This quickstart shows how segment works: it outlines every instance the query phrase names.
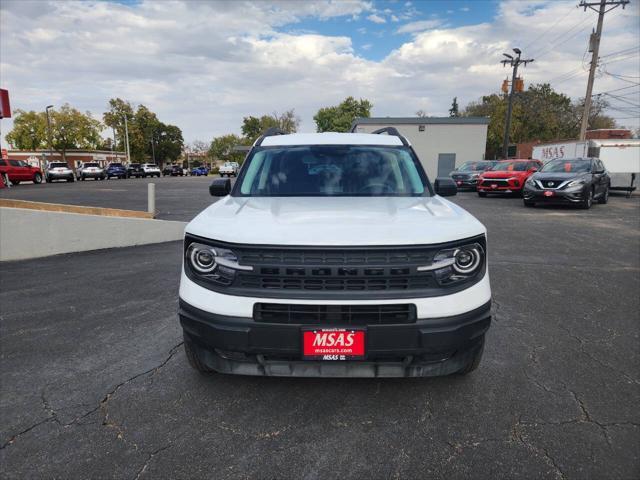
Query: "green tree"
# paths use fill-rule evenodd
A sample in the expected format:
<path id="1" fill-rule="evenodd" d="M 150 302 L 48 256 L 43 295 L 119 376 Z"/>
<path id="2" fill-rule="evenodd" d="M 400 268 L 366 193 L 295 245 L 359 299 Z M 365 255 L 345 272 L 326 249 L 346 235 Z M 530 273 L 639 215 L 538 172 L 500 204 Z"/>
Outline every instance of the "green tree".
<path id="1" fill-rule="evenodd" d="M 122 151 L 126 150 L 125 143 L 125 116 L 127 123 L 127 127 L 131 128 L 134 118 L 134 109 L 130 102 L 117 98 L 109 99 L 109 111 L 103 113 L 103 121 L 106 126 L 116 131 L 116 143 L 115 148 Z"/>
<path id="2" fill-rule="evenodd" d="M 243 144 L 243 139 L 234 134 L 228 134 L 213 139 L 213 140 L 209 149 L 209 156 L 214 159 L 224 161 L 235 161 L 239 163 L 242 163 L 245 153 L 234 151 L 234 147 Z"/>
<path id="3" fill-rule="evenodd" d="M 167 161 L 174 162 L 180 157 L 184 146 L 184 142 L 181 130 L 178 126 L 169 125 L 159 122 L 154 131 L 153 135 L 154 147 L 151 151 L 151 155 L 155 150 L 155 159 L 158 164 L 164 165 Z"/>
<path id="4" fill-rule="evenodd" d="M 365 99 L 355 100 L 351 95 L 337 106 L 325 107 L 319 109 L 314 118 L 318 132 L 334 131 L 337 132 L 346 132 L 350 131 L 352 122 L 357 118 L 366 117 L 370 117 L 370 112 L 373 106 L 372 103 Z"/>
<path id="5" fill-rule="evenodd" d="M 241 130 L 246 139 L 246 143 L 251 144 L 269 128 L 276 127 L 287 133 L 295 133 L 299 127 L 300 119 L 295 113 L 295 109 L 291 109 L 280 114 L 276 112 L 270 115 L 264 115 L 258 118 L 253 116 L 244 117 Z"/>
<path id="6" fill-rule="evenodd" d="M 514 143 L 537 141 L 545 142 L 572 139 L 578 138 L 583 101 L 573 102 L 569 97 L 556 91 L 548 84 L 534 84 L 514 98 L 511 124 L 510 141 Z M 493 94 L 482 97 L 481 101 L 469 103 L 463 112 L 462 116 L 484 116 L 490 119 L 487 136 L 486 158 L 496 158 L 501 154 L 507 105 L 507 97 L 497 94 Z M 616 122 L 602 113 L 608 105 L 602 99 L 595 99 L 590 113 L 589 128 L 613 128 Z"/>
<path id="7" fill-rule="evenodd" d="M 17 109 L 14 113 L 14 119 L 13 128 L 5 137 L 7 141 L 14 148 L 22 150 L 28 150 L 43 149 L 48 147 L 47 138 L 47 125 L 45 112 L 25 111 Z"/>
<path id="8" fill-rule="evenodd" d="M 458 103 L 457 101 L 457 97 L 454 97 L 452 103 L 451 107 L 449 110 L 449 116 L 452 117 L 458 117 L 460 116 Z"/>
<path id="9" fill-rule="evenodd" d="M 103 140 L 100 134 L 103 128 L 101 122 L 93 118 L 90 112 L 83 113 L 67 104 L 65 104 L 58 110 L 53 110 L 50 112 L 52 125 L 52 141 L 54 149 L 60 152 L 66 161 L 66 151 L 70 149 L 95 149 L 102 144 Z"/>

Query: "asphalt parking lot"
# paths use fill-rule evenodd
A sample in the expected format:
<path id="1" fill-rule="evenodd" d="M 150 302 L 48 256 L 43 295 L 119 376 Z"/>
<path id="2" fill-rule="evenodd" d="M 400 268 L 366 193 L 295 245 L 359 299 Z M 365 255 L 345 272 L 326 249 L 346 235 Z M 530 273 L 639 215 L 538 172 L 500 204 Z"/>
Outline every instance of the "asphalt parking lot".
<path id="1" fill-rule="evenodd" d="M 41 202 L 147 211 L 147 183 L 156 183 L 156 218 L 167 220 L 187 221 L 216 200 L 208 194 L 208 186 L 216 176 L 200 177 L 176 177 L 115 179 L 107 180 L 89 180 L 71 183 L 59 182 L 37 184 L 25 183 L 0 190 L 0 198 L 9 198 Z"/>
<path id="2" fill-rule="evenodd" d="M 461 478 L 638 479 L 640 470 L 640 198 L 611 197 L 609 205 L 596 205 L 589 211 L 566 208 L 525 209 L 518 198 L 479 198 L 471 192 L 452 198 L 473 213 L 488 227 L 491 280 L 494 296 L 494 317 L 481 367 L 470 376 L 427 379 L 287 379 L 197 375 L 187 364 L 176 314 L 181 242 L 74 254 L 3 264 L 0 278 L 1 339 L 0 457 L 4 478 L 395 478 Z M 205 190 L 210 179 L 157 179 L 159 196 L 166 182 L 173 219 L 187 220 L 212 200 Z M 71 204 L 91 183 L 58 186 L 75 190 L 71 198 L 43 200 Z M 31 188 L 42 196 L 57 185 L 42 185 Z M 94 186 L 104 188 L 128 184 L 113 181 Z M 120 192 L 121 208 L 128 208 L 127 194 Z M 28 192 L 22 185 L 9 193 Z"/>

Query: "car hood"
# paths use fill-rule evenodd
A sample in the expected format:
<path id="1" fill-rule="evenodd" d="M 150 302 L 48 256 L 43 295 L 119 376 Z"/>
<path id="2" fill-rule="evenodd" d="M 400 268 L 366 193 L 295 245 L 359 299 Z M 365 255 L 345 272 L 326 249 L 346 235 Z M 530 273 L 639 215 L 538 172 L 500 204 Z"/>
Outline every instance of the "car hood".
<path id="1" fill-rule="evenodd" d="M 563 181 L 585 176 L 589 174 L 584 172 L 580 173 L 573 172 L 569 173 L 563 172 L 538 172 L 534 175 L 534 179 L 541 180 L 561 180 Z"/>
<path id="2" fill-rule="evenodd" d="M 436 244 L 475 236 L 486 232 L 485 227 L 474 217 L 457 205 L 440 197 L 258 197 L 248 198 L 227 196 L 206 209 L 187 225 L 186 232 L 198 236 L 231 243 L 285 245 L 346 246 L 401 245 Z"/>
<path id="3" fill-rule="evenodd" d="M 529 173 L 525 171 L 487 171 L 482 174 L 482 177 L 486 178 L 499 179 L 514 178 L 525 176 Z"/>

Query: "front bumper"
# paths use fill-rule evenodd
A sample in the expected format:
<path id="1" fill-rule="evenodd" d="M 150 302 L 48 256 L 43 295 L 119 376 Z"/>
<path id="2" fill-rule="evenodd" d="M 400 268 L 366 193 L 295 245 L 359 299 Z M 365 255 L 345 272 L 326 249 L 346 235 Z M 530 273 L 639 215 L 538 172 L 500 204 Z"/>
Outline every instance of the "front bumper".
<path id="1" fill-rule="evenodd" d="M 73 173 L 71 170 L 70 172 L 60 173 L 55 173 L 51 172 L 47 174 L 48 178 L 51 180 L 64 180 L 73 179 L 74 177 Z"/>
<path id="2" fill-rule="evenodd" d="M 186 338 L 198 352 L 199 356 L 206 365 L 219 372 L 248 375 L 277 376 L 380 377 L 417 377 L 445 375 L 457 372 L 464 367 L 482 346 L 482 337 L 489 327 L 491 322 L 490 301 L 468 312 L 450 317 L 419 319 L 413 324 L 366 325 L 366 359 L 361 361 L 302 361 L 301 341 L 302 329 L 310 326 L 305 324 L 281 324 L 257 322 L 252 318 L 225 316 L 201 310 L 180 299 L 179 316 Z"/>
<path id="3" fill-rule="evenodd" d="M 527 185 L 523 192 L 523 197 L 526 201 L 538 203 L 561 204 L 576 204 L 582 202 L 585 198 L 586 191 L 580 187 L 571 189 L 556 190 L 554 189 L 533 189 Z"/>
<path id="4" fill-rule="evenodd" d="M 508 185 L 492 184 L 481 184 L 481 183 L 477 185 L 477 191 L 485 193 L 514 193 L 521 192 L 523 188 L 521 184 L 516 185 L 514 182 Z"/>
<path id="5" fill-rule="evenodd" d="M 86 178 L 105 178 L 107 174 L 103 171 L 101 172 L 82 172 L 80 176 Z"/>

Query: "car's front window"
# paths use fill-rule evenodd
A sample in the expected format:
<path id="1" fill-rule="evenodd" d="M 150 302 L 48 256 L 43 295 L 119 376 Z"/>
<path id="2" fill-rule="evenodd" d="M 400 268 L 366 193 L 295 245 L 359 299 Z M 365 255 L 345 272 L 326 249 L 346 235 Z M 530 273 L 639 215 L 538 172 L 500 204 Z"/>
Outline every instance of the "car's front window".
<path id="1" fill-rule="evenodd" d="M 577 159 L 556 159 L 550 161 L 544 165 L 541 171 L 546 173 L 550 172 L 555 173 L 587 173 L 591 171 L 591 163 L 589 160 Z"/>
<path id="2" fill-rule="evenodd" d="M 98 164 L 96 163 L 87 163 L 83 166 L 88 167 L 98 167 Z"/>
<path id="3" fill-rule="evenodd" d="M 465 172 L 470 171 L 475 171 L 477 168 L 477 162 L 468 162 L 459 167 L 459 171 Z"/>
<path id="4" fill-rule="evenodd" d="M 489 170 L 496 171 L 527 171 L 527 162 L 499 162 Z"/>
<path id="5" fill-rule="evenodd" d="M 318 146 L 300 145 L 302 146 L 270 147 L 255 149 L 242 169 L 241 176 L 232 194 L 242 196 L 355 196 L 359 197 L 382 196 L 419 196 L 428 195 L 426 176 L 418 160 L 407 147 L 337 145 L 322 145 Z"/>
<path id="6" fill-rule="evenodd" d="M 65 163 L 51 163 L 49 166 L 49 168 L 67 168 L 67 164 Z"/>

